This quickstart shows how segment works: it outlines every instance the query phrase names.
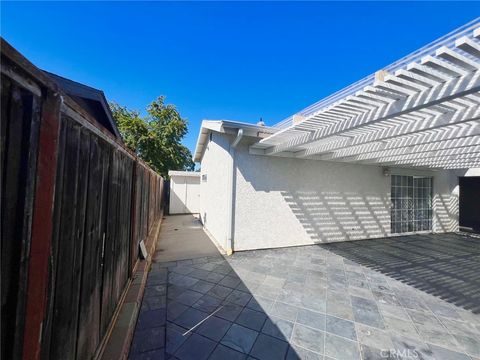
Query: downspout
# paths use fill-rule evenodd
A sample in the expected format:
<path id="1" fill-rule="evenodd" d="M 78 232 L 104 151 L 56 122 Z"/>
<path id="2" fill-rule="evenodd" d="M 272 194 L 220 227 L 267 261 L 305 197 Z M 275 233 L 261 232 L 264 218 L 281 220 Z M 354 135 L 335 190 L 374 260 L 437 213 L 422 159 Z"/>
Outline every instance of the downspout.
<path id="1" fill-rule="evenodd" d="M 228 190 L 228 200 L 227 209 L 228 213 L 227 224 L 227 238 L 226 249 L 227 255 L 232 255 L 234 248 L 233 240 L 234 224 L 234 202 L 235 188 L 234 184 L 235 180 L 235 149 L 241 140 L 243 136 L 243 129 L 238 129 L 236 137 L 230 145 L 229 154 L 230 152 L 231 164 L 229 173 Z"/>

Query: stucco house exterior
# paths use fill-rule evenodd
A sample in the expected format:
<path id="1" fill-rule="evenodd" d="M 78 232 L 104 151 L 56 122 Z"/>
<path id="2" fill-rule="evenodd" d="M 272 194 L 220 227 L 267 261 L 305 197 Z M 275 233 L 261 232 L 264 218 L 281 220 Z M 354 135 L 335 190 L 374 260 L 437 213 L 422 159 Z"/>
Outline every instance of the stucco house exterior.
<path id="1" fill-rule="evenodd" d="M 271 127 L 223 120 L 203 120 L 193 160 L 201 163 L 200 216 L 206 230 L 228 252 L 243 250 L 291 246 L 403 235 L 413 233 L 458 231 L 460 225 L 475 229 L 480 210 L 472 200 L 480 187 L 480 29 L 478 22 L 463 27 L 370 76 L 342 90 Z M 460 186 L 464 177 L 471 177 L 479 184 L 467 187 Z"/>

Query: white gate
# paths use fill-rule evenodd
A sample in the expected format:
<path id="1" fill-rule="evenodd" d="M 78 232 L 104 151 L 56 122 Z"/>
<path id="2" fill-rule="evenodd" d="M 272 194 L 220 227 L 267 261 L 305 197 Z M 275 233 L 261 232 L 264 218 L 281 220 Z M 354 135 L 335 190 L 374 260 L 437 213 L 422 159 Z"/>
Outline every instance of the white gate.
<path id="1" fill-rule="evenodd" d="M 170 191 L 169 210 L 170 214 L 200 213 L 200 172 L 169 171 L 170 181 Z"/>

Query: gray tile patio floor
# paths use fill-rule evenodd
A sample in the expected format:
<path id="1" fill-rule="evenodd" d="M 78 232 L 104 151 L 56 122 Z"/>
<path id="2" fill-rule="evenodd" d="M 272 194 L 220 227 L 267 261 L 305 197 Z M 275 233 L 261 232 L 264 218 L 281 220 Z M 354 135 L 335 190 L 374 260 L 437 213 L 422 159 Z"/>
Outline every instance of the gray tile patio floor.
<path id="1" fill-rule="evenodd" d="M 406 237 L 235 253 L 232 257 L 216 256 L 153 264 L 130 354 L 132 359 L 283 359 L 438 359 L 480 359 L 480 317 L 477 306 L 480 294 L 480 239 L 468 236 L 448 234 Z"/>

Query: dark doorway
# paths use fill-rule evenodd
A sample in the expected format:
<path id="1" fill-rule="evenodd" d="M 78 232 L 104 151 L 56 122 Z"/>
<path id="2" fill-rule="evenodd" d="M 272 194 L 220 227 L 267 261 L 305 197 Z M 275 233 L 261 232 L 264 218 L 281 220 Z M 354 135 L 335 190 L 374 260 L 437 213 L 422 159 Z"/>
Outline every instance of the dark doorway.
<path id="1" fill-rule="evenodd" d="M 480 177 L 460 177 L 459 180 L 460 189 L 459 208 L 459 225 L 462 230 L 472 231 L 480 233 Z"/>

